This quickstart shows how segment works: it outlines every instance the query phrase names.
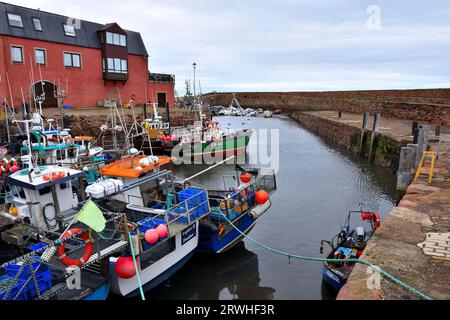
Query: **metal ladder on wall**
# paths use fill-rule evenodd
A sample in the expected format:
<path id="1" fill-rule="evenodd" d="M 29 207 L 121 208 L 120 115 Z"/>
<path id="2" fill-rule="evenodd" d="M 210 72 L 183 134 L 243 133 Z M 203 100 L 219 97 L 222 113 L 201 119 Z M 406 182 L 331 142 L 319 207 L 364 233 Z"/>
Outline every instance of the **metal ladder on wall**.
<path id="1" fill-rule="evenodd" d="M 423 167 L 425 161 L 427 160 L 431 162 L 430 167 L 430 169 L 428 173 L 428 183 L 430 184 L 432 181 L 434 173 L 434 169 L 436 160 L 436 153 L 431 151 L 425 151 L 423 154 L 418 166 L 413 182 L 416 182 L 421 175 L 421 171 Z"/>

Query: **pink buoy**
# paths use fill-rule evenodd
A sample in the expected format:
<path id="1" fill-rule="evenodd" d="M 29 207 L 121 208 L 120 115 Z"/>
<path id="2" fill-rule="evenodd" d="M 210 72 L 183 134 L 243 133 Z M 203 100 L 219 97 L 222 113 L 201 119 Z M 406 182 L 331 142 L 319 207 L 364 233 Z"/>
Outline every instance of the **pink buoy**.
<path id="1" fill-rule="evenodd" d="M 157 242 L 159 238 L 158 231 L 157 233 L 156 229 L 150 229 L 146 231 L 145 235 L 145 239 L 148 243 L 153 244 Z"/>
<path id="2" fill-rule="evenodd" d="M 133 278 L 136 274 L 136 270 L 134 266 L 134 262 L 132 257 L 119 257 L 115 265 L 115 272 L 119 278 L 125 279 L 129 279 Z"/>
<path id="3" fill-rule="evenodd" d="M 172 141 L 176 141 L 177 140 L 177 136 L 176 135 L 172 135 L 171 138 Z"/>
<path id="4" fill-rule="evenodd" d="M 11 173 L 12 171 L 13 173 L 18 171 L 19 170 L 18 166 L 15 165 L 11 167 L 10 169 Z"/>
<path id="5" fill-rule="evenodd" d="M 167 237 L 168 233 L 168 229 L 166 225 L 163 224 L 159 225 L 156 229 L 156 230 L 158 234 L 159 238 L 163 238 Z"/>

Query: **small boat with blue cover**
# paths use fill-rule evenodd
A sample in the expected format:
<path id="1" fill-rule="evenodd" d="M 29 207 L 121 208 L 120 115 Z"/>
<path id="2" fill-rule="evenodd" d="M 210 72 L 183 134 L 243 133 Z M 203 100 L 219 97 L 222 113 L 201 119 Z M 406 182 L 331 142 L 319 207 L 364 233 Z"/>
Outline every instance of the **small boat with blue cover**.
<path id="1" fill-rule="evenodd" d="M 369 212 L 361 210 L 359 211 L 350 211 L 344 224 L 341 230 L 331 241 L 321 240 L 320 253 L 323 254 L 324 250 L 324 244 L 328 244 L 332 250 L 324 257 L 328 259 L 338 259 L 343 261 L 333 262 L 334 261 L 324 262 L 322 273 L 323 281 L 331 287 L 334 291 L 338 292 L 345 284 L 355 265 L 354 259 L 358 259 L 362 254 L 367 244 L 368 240 L 372 237 L 374 232 L 380 227 L 380 218 L 378 212 Z M 360 214 L 362 222 L 369 222 L 369 230 L 366 230 L 362 225 L 352 229 L 350 222 L 352 214 Z M 349 260 L 347 263 L 345 260 Z"/>
<path id="2" fill-rule="evenodd" d="M 273 171 L 269 170 L 264 172 L 260 169 L 245 169 L 236 165 L 236 175 L 227 178 L 232 178 L 234 186 L 224 186 L 224 190 L 208 190 L 210 207 L 211 209 L 209 215 L 200 222 L 200 240 L 198 250 L 202 252 L 217 253 L 221 253 L 230 249 L 242 240 L 244 236 L 250 232 L 256 224 L 258 219 L 271 207 L 270 195 L 275 192 L 277 188 L 275 175 Z M 223 177 L 225 182 L 227 177 Z"/>

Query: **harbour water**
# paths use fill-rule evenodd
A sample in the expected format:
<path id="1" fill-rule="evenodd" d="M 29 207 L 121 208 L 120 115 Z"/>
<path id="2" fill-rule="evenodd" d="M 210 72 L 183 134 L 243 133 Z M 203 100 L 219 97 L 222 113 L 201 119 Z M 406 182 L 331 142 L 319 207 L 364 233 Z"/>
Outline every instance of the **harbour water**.
<path id="1" fill-rule="evenodd" d="M 338 149 L 310 133 L 291 120 L 279 118 L 266 119 L 262 118 L 250 118 L 250 122 L 245 118 L 221 117 L 215 119 L 221 122 L 223 127 L 239 128 L 244 123 L 255 129 L 278 129 L 280 140 L 280 167 L 277 176 L 278 190 L 272 197 L 273 206 L 259 221 L 249 236 L 267 245 L 294 254 L 319 257 L 320 240 L 328 240 L 337 233 L 349 210 L 358 210 L 360 203 L 364 203 L 364 209 L 378 211 L 382 218 L 393 209 L 395 198 L 395 179 L 394 175 L 355 156 Z M 146 294 L 149 299 L 312 299 L 332 299 L 336 296 L 322 282 L 321 273 L 322 263 L 300 261 L 277 255 L 257 246 L 246 239 L 242 244 L 221 255 L 197 255 L 169 281 Z M 222 174 L 233 174 L 233 166 L 223 166 L 211 171 L 196 182 L 219 187 L 223 185 Z M 176 176 L 187 177 L 206 168 L 201 165 L 173 166 Z M 358 223 L 359 218 L 355 216 L 354 223 Z"/>

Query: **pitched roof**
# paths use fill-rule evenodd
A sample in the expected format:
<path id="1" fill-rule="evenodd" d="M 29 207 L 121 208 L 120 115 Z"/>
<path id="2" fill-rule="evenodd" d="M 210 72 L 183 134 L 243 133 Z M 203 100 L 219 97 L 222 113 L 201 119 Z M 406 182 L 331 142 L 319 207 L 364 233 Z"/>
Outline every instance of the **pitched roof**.
<path id="1" fill-rule="evenodd" d="M 80 29 L 76 29 L 76 37 L 65 36 L 63 25 L 68 22 L 69 17 L 37 10 L 0 2 L 0 35 L 5 35 L 45 41 L 55 42 L 70 45 L 101 49 L 101 43 L 97 32 L 104 29 L 106 25 L 80 20 Z M 127 36 L 128 52 L 131 54 L 140 55 L 148 57 L 148 53 L 146 49 L 140 33 L 126 30 Z M 23 24 L 23 28 L 11 27 L 8 21 L 7 13 L 13 13 L 21 16 Z M 41 22 L 42 32 L 34 30 L 32 18 L 39 18 Z"/>

